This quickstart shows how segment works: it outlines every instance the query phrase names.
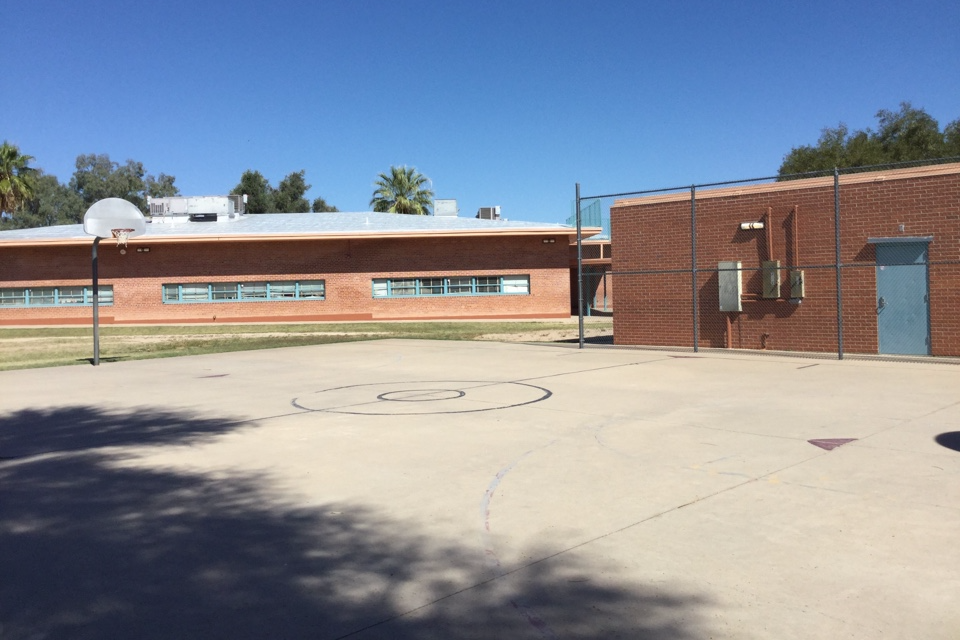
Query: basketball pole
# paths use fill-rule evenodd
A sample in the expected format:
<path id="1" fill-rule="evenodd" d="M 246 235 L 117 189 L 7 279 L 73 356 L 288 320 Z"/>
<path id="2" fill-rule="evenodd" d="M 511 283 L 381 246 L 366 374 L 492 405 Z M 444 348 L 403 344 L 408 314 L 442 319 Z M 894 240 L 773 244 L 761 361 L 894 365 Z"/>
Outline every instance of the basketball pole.
<path id="1" fill-rule="evenodd" d="M 582 246 L 582 223 L 581 214 L 580 183 L 576 183 L 575 195 L 576 197 L 576 209 L 577 257 L 578 308 L 578 349 L 584 349 L 584 315 L 583 310 L 584 304 L 583 281 Z"/>
<path id="2" fill-rule="evenodd" d="M 98 265 L 98 245 L 101 239 L 98 235 L 94 240 L 92 248 L 92 274 L 93 296 L 92 302 L 93 306 L 93 366 L 99 366 L 99 322 Z"/>

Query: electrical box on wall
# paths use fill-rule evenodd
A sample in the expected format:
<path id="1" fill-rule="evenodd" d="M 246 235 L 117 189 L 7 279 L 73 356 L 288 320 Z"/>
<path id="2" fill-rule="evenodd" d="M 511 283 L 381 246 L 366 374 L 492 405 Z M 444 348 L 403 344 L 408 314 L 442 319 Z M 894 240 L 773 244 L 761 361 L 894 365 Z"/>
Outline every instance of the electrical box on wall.
<path id="1" fill-rule="evenodd" d="M 797 299 L 805 297 L 804 271 L 800 270 L 794 270 L 790 272 L 790 297 L 793 299 Z"/>
<path id="2" fill-rule="evenodd" d="M 742 280 L 741 261 L 722 261 L 718 263 L 719 297 L 720 312 L 742 312 Z"/>
<path id="3" fill-rule="evenodd" d="M 780 262 L 777 260 L 773 261 L 762 261 L 762 274 L 763 290 L 762 297 L 768 299 L 776 299 L 780 297 Z"/>

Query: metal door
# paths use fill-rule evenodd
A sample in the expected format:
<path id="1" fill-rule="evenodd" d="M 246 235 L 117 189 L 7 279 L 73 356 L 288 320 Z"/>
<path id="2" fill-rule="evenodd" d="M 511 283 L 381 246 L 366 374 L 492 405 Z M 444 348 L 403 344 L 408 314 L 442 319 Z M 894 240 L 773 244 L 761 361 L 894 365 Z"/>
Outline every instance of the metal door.
<path id="1" fill-rule="evenodd" d="M 876 245 L 877 267 L 877 305 L 879 352 L 885 354 L 930 355 L 930 339 L 927 254 L 929 244 L 922 242 L 905 242 L 901 243 L 881 243 Z"/>

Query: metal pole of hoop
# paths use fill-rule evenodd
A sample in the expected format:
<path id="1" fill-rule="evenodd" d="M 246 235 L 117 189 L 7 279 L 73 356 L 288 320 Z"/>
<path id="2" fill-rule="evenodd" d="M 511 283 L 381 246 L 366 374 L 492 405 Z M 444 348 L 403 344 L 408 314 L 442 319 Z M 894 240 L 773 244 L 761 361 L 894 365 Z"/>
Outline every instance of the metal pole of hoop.
<path id="1" fill-rule="evenodd" d="M 101 239 L 99 236 L 94 239 L 92 251 L 92 280 L 93 332 L 93 366 L 99 366 L 99 296 L 98 273 L 98 246 Z"/>
<path id="2" fill-rule="evenodd" d="M 584 304 L 583 281 L 582 246 L 582 225 L 580 191 L 580 183 L 576 183 L 575 198 L 576 196 L 576 208 L 577 258 L 578 312 L 578 349 L 584 349 L 584 314 L 583 310 Z"/>

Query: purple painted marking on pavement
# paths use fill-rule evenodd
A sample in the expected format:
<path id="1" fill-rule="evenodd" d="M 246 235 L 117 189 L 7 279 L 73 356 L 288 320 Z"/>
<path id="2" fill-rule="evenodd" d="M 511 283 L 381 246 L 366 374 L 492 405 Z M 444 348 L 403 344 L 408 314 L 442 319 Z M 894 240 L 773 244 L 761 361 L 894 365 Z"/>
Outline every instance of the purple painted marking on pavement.
<path id="1" fill-rule="evenodd" d="M 858 440 L 855 438 L 835 438 L 833 439 L 814 439 L 808 440 L 809 443 L 825 450 L 829 451 L 846 444 Z"/>
<path id="2" fill-rule="evenodd" d="M 529 450 L 496 473 L 494 478 L 484 493 L 481 503 L 480 508 L 483 525 L 482 539 L 484 548 L 484 554 L 490 566 L 498 571 L 502 571 L 502 565 L 493 547 L 490 537 L 490 504 L 504 476 L 508 473 L 521 461 L 535 450 Z M 530 625 L 543 637 L 549 640 L 556 640 L 557 637 L 548 624 L 529 607 L 514 599 L 510 599 L 510 603 L 526 621 Z"/>

